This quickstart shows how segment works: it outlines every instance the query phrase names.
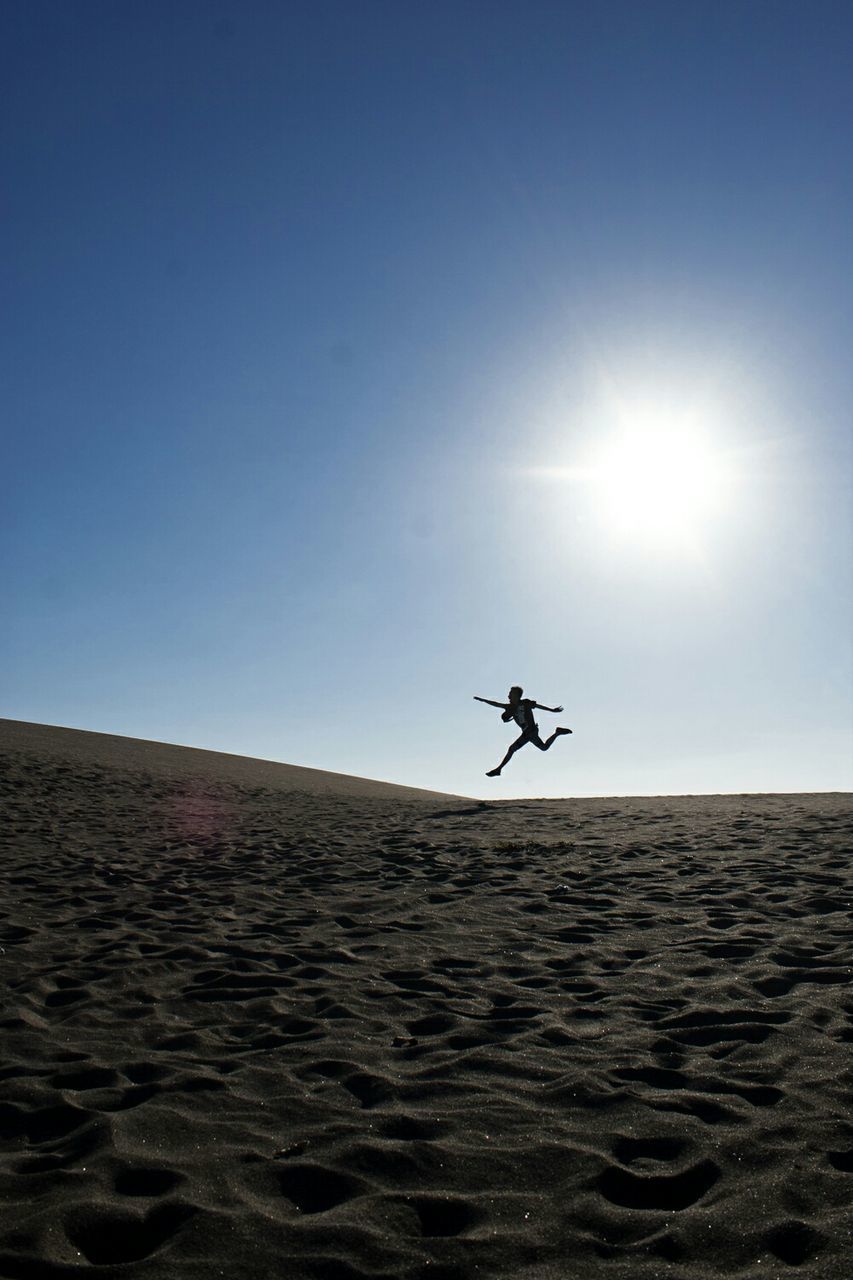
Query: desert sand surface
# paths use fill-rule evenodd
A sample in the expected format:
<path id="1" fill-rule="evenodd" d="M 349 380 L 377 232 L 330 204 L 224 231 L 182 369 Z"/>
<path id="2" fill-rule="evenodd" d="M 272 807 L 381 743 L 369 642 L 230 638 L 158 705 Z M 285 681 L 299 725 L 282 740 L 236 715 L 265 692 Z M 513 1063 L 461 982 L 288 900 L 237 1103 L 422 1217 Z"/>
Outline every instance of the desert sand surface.
<path id="1" fill-rule="evenodd" d="M 72 1277 L 325 1280 L 462 1280 L 489 1277 L 699 1280 L 703 1278 L 849 1280 L 853 1175 L 851 938 L 853 805 L 846 794 L 481 802 L 175 746 L 0 721 L 3 833 L 0 938 L 4 1001 L 0 1021 L 0 1276 L 36 1280 Z"/>

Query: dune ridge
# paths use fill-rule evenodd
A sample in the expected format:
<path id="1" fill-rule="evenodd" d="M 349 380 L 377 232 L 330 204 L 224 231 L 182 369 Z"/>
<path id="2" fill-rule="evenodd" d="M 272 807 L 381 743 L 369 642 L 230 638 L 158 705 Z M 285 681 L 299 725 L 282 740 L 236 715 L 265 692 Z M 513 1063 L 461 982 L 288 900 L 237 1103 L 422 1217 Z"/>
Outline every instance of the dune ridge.
<path id="1" fill-rule="evenodd" d="M 845 794 L 481 802 L 152 743 L 0 722 L 0 780 L 4 815 L 0 925 L 5 994 L 0 1025 L 0 1276 L 37 1280 L 64 1277 L 294 1277 L 298 1280 L 464 1280 L 477 1276 L 620 1280 L 797 1277 L 844 1280 L 850 1275 L 853 1120 L 850 1111 L 852 798 Z"/>

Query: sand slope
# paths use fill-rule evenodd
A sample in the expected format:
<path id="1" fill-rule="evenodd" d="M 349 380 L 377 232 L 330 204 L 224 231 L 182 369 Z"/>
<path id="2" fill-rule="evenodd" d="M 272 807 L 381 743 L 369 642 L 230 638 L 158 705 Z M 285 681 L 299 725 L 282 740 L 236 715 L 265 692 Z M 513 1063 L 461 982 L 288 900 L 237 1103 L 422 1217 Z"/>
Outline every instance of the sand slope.
<path id="1" fill-rule="evenodd" d="M 145 772 L 154 777 L 184 782 L 196 779 L 208 783 L 236 783 L 312 794 L 397 799 L 449 798 L 444 794 L 396 784 L 270 761 L 176 745 L 73 729 L 0 719 L 0 750 L 37 752 L 42 758 L 51 756 L 67 765 L 106 767 Z"/>
<path id="2" fill-rule="evenodd" d="M 700 1277 L 847 1279 L 850 1273 L 853 1124 L 849 1108 L 853 1004 L 850 986 L 852 804 L 844 795 L 502 802 L 460 801 L 345 779 L 346 787 L 263 770 L 277 767 L 203 752 L 203 771 L 176 764 L 181 749 L 149 744 L 114 767 L 88 734 L 0 725 L 4 837 L 0 925 L 5 992 L 0 1027 L 0 1277 L 259 1277 L 457 1279 L 480 1276 L 691 1280 Z"/>

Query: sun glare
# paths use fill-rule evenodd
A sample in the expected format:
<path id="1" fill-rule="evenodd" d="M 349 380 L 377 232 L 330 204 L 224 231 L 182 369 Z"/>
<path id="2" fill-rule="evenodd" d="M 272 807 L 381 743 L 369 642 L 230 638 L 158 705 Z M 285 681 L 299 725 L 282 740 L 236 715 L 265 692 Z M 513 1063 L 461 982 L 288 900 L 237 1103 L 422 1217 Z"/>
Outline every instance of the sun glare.
<path id="1" fill-rule="evenodd" d="M 724 480 L 723 468 L 704 432 L 694 423 L 657 420 L 653 414 L 645 413 L 626 423 L 618 433 L 595 452 L 588 465 L 587 472 L 595 506 L 608 527 L 623 533 L 676 539 L 694 532 L 713 515 L 721 503 Z"/>
<path id="2" fill-rule="evenodd" d="M 598 524 L 606 534 L 623 542 L 676 552 L 694 550 L 704 532 L 723 516 L 732 478 L 720 435 L 714 431 L 711 412 L 676 412 L 661 405 L 628 405 L 623 401 L 572 465 L 537 468 L 534 473 L 545 479 L 569 483 L 574 493 L 573 510 Z"/>

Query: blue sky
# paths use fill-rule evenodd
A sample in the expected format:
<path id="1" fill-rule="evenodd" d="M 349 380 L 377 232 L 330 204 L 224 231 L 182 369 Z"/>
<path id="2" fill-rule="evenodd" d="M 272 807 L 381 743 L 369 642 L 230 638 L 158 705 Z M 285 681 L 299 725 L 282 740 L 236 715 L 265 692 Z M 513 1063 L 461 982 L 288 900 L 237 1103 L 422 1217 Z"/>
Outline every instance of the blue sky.
<path id="1" fill-rule="evenodd" d="M 322 3 L 33 3 L 4 5 L 0 44 L 3 102 L 2 600 L 0 715 L 256 755 L 475 796 L 849 789 L 853 779 L 851 163 L 853 12 L 846 3 Z M 472 694 L 498 698 L 515 682 L 544 704 L 562 703 L 574 734 L 545 755 L 526 747 L 497 782 L 485 779 L 512 735 Z"/>

